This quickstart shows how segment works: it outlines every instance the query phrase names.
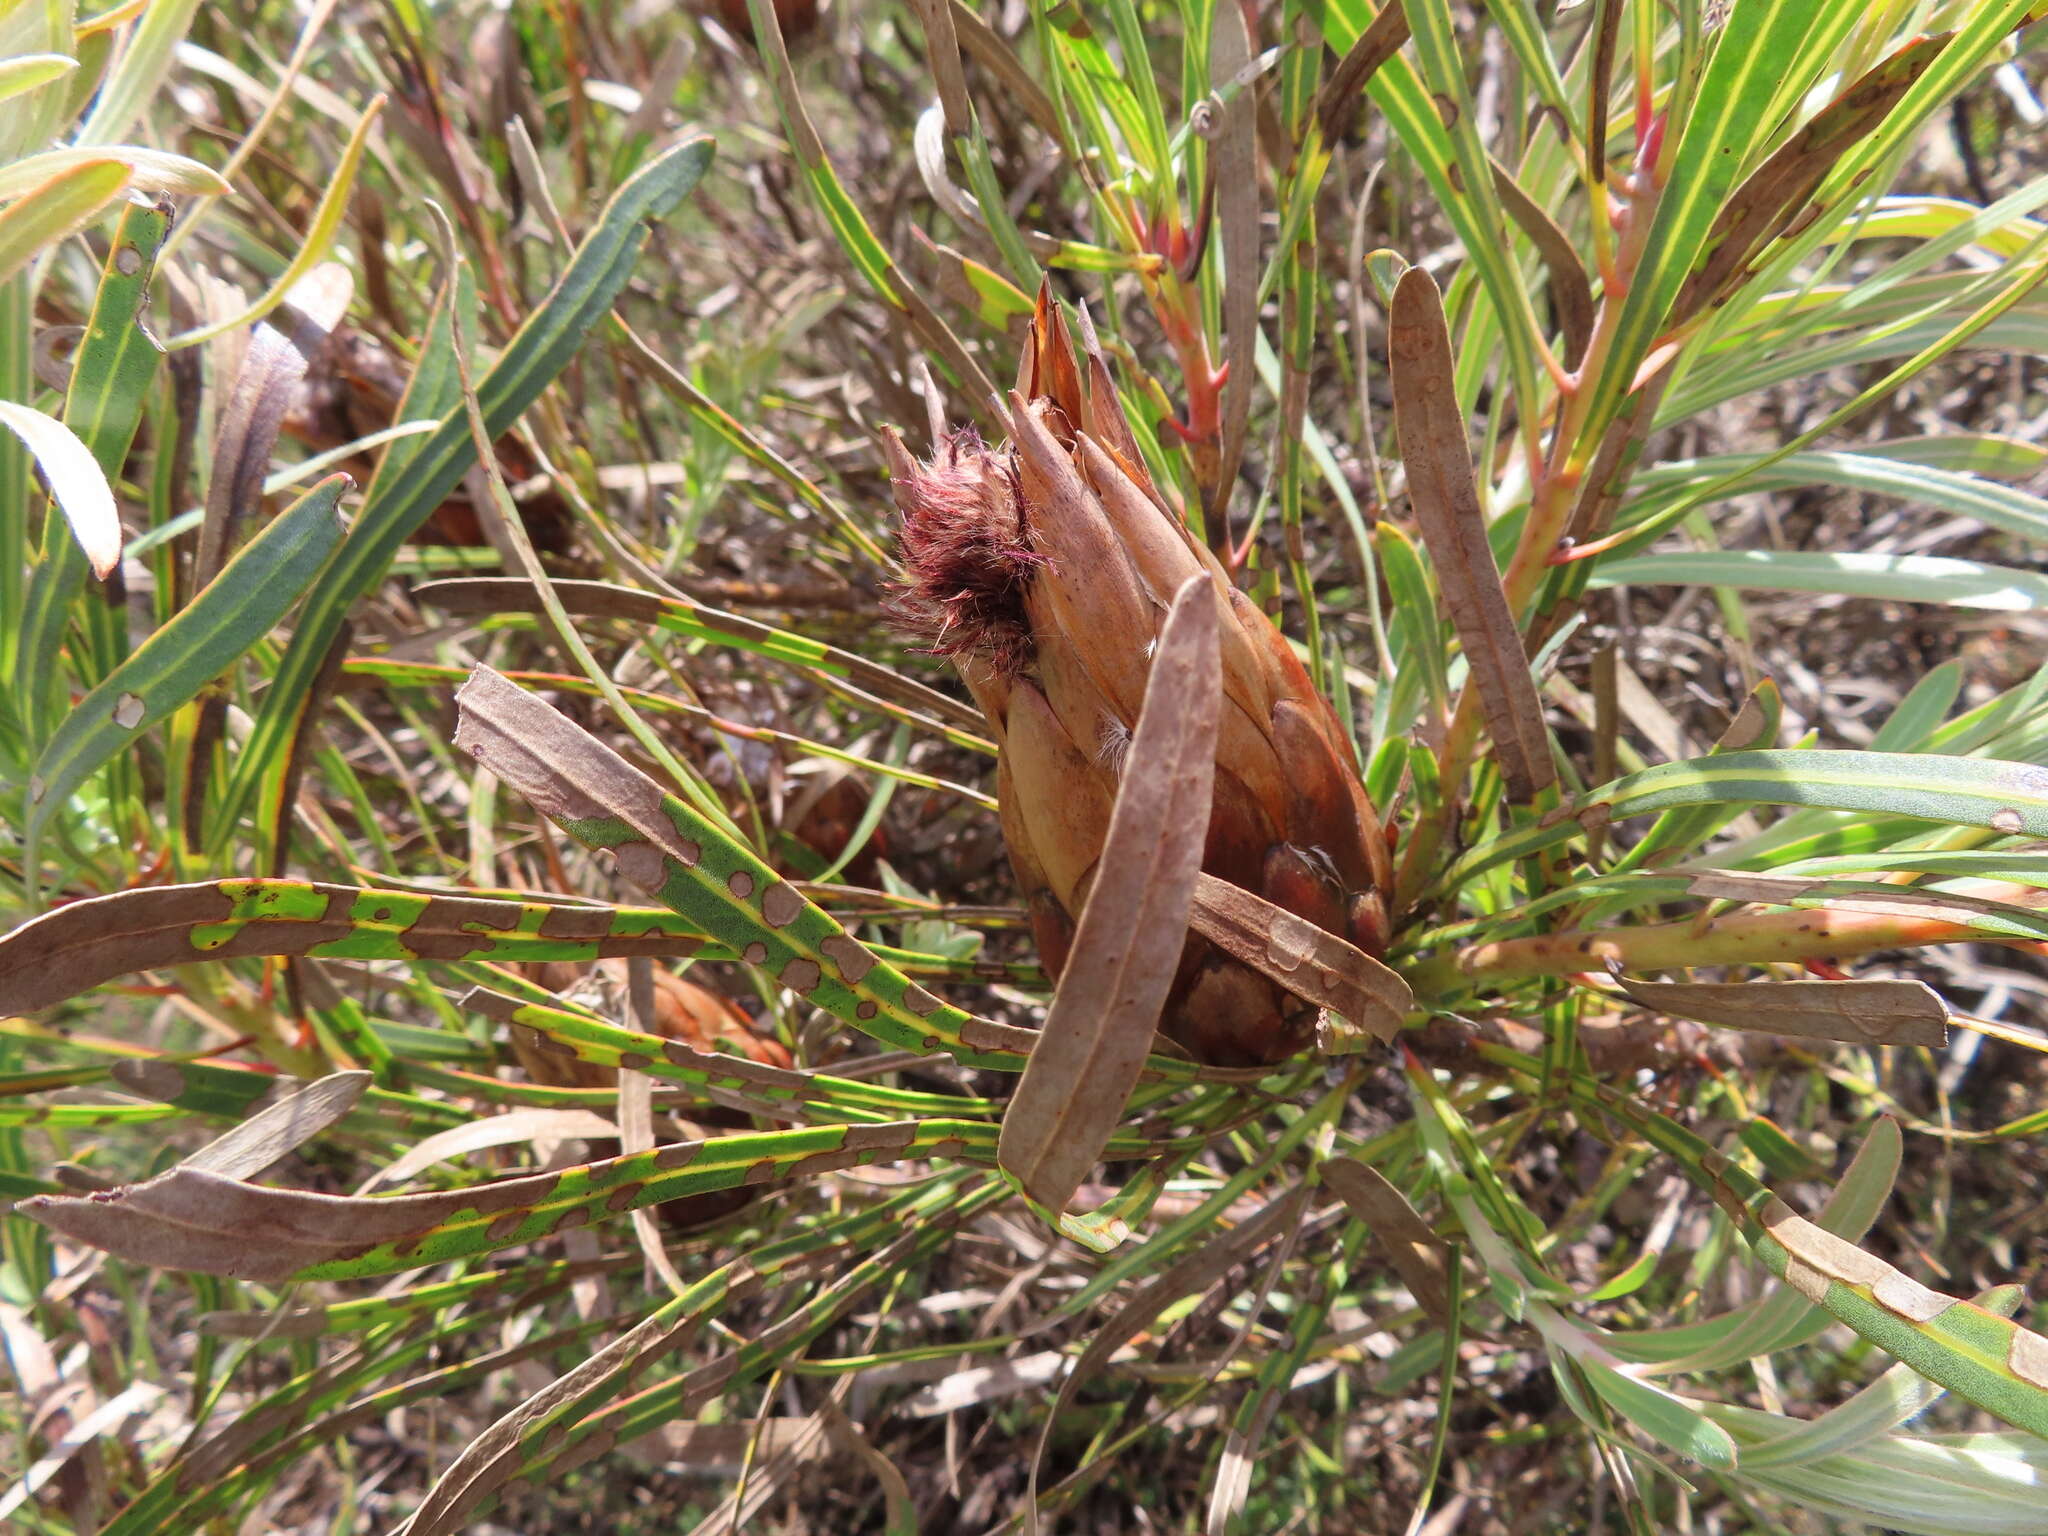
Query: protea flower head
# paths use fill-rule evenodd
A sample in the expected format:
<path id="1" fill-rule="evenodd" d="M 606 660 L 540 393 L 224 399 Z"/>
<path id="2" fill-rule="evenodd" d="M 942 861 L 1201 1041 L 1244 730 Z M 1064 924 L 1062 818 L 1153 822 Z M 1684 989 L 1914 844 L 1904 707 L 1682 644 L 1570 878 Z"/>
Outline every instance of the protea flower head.
<path id="1" fill-rule="evenodd" d="M 1079 360 L 1059 312 L 1042 290 L 1009 412 L 1010 440 L 991 448 L 973 430 L 936 431 L 931 460 L 918 464 L 894 432 L 885 432 L 907 578 L 892 601 L 896 617 L 932 651 L 950 656 L 986 717 L 999 747 L 998 790 L 1003 833 L 1048 973 L 1058 977 L 1096 870 L 1129 741 L 1143 700 L 1154 642 L 1173 595 L 1191 575 L 1205 574 L 1221 612 L 1223 711 L 1203 868 L 1379 955 L 1385 950 L 1391 871 L 1387 844 L 1336 718 L 1275 626 L 1234 586 L 1151 480 L 1092 334 Z M 1266 1064 L 1302 1049 L 1313 1031 L 1315 1008 L 1190 933 L 1161 1028 L 1198 1058 L 1216 1064 Z"/>

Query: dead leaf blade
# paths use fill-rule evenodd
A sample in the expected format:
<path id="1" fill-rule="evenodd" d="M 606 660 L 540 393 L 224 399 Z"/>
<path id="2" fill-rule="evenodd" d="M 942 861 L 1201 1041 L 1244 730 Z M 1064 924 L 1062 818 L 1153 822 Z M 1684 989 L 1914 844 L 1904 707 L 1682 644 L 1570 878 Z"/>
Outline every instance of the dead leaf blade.
<path id="1" fill-rule="evenodd" d="M 359 1102 L 373 1079 L 367 1070 L 333 1073 L 282 1097 L 185 1160 L 183 1167 L 242 1181 L 254 1178 L 346 1115 Z"/>
<path id="2" fill-rule="evenodd" d="M 1320 1164 L 1321 1180 L 1334 1191 L 1382 1249 L 1416 1301 L 1439 1326 L 1449 1327 L 1452 1317 L 1452 1299 L 1449 1292 L 1448 1249 L 1404 1195 L 1376 1169 L 1350 1156 L 1335 1156 Z"/>
<path id="3" fill-rule="evenodd" d="M 1337 1014 L 1385 1043 L 1394 1039 L 1414 1001 L 1408 985 L 1397 973 L 1349 943 L 1301 917 L 1227 881 L 1203 873 L 1197 881 L 1189 925 L 1214 944 L 1299 997 Z"/>
<path id="4" fill-rule="evenodd" d="M 1645 1007 L 1712 1025 L 1752 1032 L 1861 1044 L 1939 1046 L 1946 1043 L 1949 1011 L 1945 1001 L 1923 982 L 1895 980 L 1838 981 L 1796 980 L 1723 983 L 1675 983 L 1621 982 L 1623 993 Z"/>
<path id="5" fill-rule="evenodd" d="M 1523 802 L 1554 782 L 1555 771 L 1540 703 L 1488 539 L 1461 415 L 1456 406 L 1451 340 L 1438 289 L 1426 270 L 1413 266 L 1400 279 L 1393 298 L 1390 353 L 1397 431 L 1415 515 L 1437 570 L 1446 605 L 1462 645 L 1511 798 Z"/>
<path id="6" fill-rule="evenodd" d="M 1174 977 L 1203 853 L 1215 767 L 1215 744 L 1221 705 L 1218 617 L 1204 574 L 1183 583 L 1162 630 L 1095 880 L 1059 988 L 1002 1126 L 998 1162 L 1047 1210 L 1062 1210 L 1098 1157 L 1135 1086 Z"/>

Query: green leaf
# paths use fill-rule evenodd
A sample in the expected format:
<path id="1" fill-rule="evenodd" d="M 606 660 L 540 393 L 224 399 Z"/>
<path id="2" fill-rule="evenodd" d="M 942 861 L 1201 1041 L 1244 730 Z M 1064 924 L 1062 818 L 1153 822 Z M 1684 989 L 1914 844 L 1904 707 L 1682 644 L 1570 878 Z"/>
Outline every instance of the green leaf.
<path id="1" fill-rule="evenodd" d="M 1681 805 L 1738 804 L 1794 805 L 1913 818 L 1939 824 L 1974 826 L 2013 836 L 2048 837 L 2048 771 L 2032 764 L 1947 756 L 1831 750 L 1740 751 L 1660 765 L 1574 797 L 1564 813 L 1513 831 L 1473 849 L 1449 868 L 1439 883 L 1453 889 L 1480 872 L 1570 840 L 1592 826 Z"/>
<path id="2" fill-rule="evenodd" d="M 138 734 L 190 700 L 270 631 L 327 564 L 343 537 L 337 502 L 351 482 L 338 474 L 316 486 L 254 538 L 190 604 L 154 634 L 71 711 L 38 758 L 30 783 L 25 866 L 29 885 L 37 883 L 37 839 L 53 811 L 67 806 L 74 791 L 113 756 L 130 749 Z"/>
<path id="3" fill-rule="evenodd" d="M 1593 443 L 1615 416 L 1687 276 L 1702 259 L 1709 233 L 1763 138 L 1766 106 L 1785 84 L 1816 14 L 1814 6 L 1766 0 L 1738 0 L 1717 36 L 1716 46 L 1684 122 L 1646 242 L 1616 324 L 1609 358 L 1595 378 L 1583 442 Z"/>
<path id="4" fill-rule="evenodd" d="M 124 209 L 104 265 L 92 314 L 73 361 L 63 416 L 66 425 L 84 442 L 108 480 L 117 476 L 130 448 L 162 352 L 140 320 L 148 301 L 154 260 L 170 224 L 169 205 L 130 202 Z M 77 546 L 53 520 L 44 529 L 41 557 L 33 570 L 21 630 L 17 691 L 34 743 L 40 745 L 53 723 L 67 677 L 58 657 L 69 609 L 84 583 L 85 561 Z M 99 602 L 89 607 L 84 622 L 92 641 L 90 666 L 72 666 L 90 687 L 126 653 L 126 616 Z"/>
<path id="5" fill-rule="evenodd" d="M 1703 1466 L 1725 1470 L 1735 1467 L 1738 1453 L 1732 1437 L 1686 1401 L 1649 1383 L 1621 1373 L 1589 1358 L 1575 1357 L 1575 1362 L 1599 1397 L 1637 1429 L 1671 1450 Z"/>
<path id="6" fill-rule="evenodd" d="M 1757 590 L 1812 592 L 2009 612 L 2032 612 L 2048 606 L 2048 575 L 1954 557 L 1837 552 L 1757 550 L 1716 550 L 1655 554 L 1602 563 L 1590 578 L 1591 586 L 1702 584 Z"/>
<path id="7" fill-rule="evenodd" d="M 0 209 L 0 282 L 4 282 L 38 256 L 92 220 L 128 184 L 129 167 L 117 159 L 90 157 L 36 183 L 15 201 Z"/>
<path id="8" fill-rule="evenodd" d="M 394 554 L 446 497 L 475 461 L 474 444 L 458 395 L 426 439 L 407 439 L 410 454 L 387 453 L 387 463 L 398 457 L 404 472 L 381 473 L 339 554 L 309 595 L 298 627 L 278 666 L 234 772 L 209 826 L 233 825 L 258 778 L 281 763 L 329 649 L 351 606 L 380 581 Z M 664 215 L 692 191 L 713 158 L 712 139 L 695 135 L 643 167 L 614 194 L 549 295 L 509 343 L 476 392 L 487 430 L 493 437 L 508 430 L 573 356 L 585 335 L 605 314 L 630 277 L 646 235 L 646 222 Z M 451 354 L 435 362 L 436 395 L 453 377 Z"/>

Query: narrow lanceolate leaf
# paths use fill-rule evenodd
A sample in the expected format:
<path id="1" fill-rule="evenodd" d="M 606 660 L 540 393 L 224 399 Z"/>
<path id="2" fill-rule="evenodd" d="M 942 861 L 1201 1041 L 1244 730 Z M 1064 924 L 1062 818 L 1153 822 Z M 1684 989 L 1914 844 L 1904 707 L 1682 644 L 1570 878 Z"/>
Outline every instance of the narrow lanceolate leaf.
<path id="1" fill-rule="evenodd" d="M 1754 1177 L 1669 1118 L 1646 1111 L 1613 1091 L 1594 1087 L 1600 1105 L 1707 1183 L 1718 1204 L 1745 1233 L 1768 1269 L 1798 1293 L 1922 1375 L 2011 1424 L 2048 1437 L 2048 1340 L 1983 1307 L 1926 1287 L 1864 1249 L 1799 1216 Z"/>
<path id="2" fill-rule="evenodd" d="M 130 972 L 254 955 L 397 961 L 485 959 L 499 963 L 574 962 L 613 956 L 685 957 L 707 948 L 700 932 L 667 910 L 623 909 L 563 902 L 506 900 L 284 880 L 248 879 L 141 888 L 65 904 L 0 937 L 0 1013 L 27 1013 L 66 999 Z"/>
<path id="3" fill-rule="evenodd" d="M 77 68 L 77 60 L 65 54 L 41 53 L 15 56 L 0 62 L 0 102 L 35 89 Z"/>
<path id="4" fill-rule="evenodd" d="M 1922 982 L 1883 980 L 1848 981 L 1796 980 L 1725 983 L 1676 983 L 1620 982 L 1623 993 L 1647 1008 L 1712 1025 L 1762 1033 L 1863 1044 L 1940 1046 L 1946 1042 L 1949 1010 L 1939 995 Z"/>
<path id="5" fill-rule="evenodd" d="M 1376 1169 L 1350 1156 L 1326 1158 L 1318 1171 L 1323 1182 L 1340 1197 L 1386 1255 L 1419 1305 L 1441 1326 L 1450 1325 L 1454 1305 L 1448 1282 L 1449 1251 L 1400 1190 Z"/>
<path id="6" fill-rule="evenodd" d="M 901 1049 L 949 1052 L 969 1064 L 1017 1071 L 1034 1038 L 1033 1032 L 974 1017 L 944 1003 L 875 955 L 752 853 L 542 701 L 487 668 L 479 666 L 457 696 L 460 717 L 455 741 L 579 841 L 614 853 L 619 875 L 650 893 L 795 992 L 864 1032 Z"/>
<path id="7" fill-rule="evenodd" d="M 1746 152 L 1758 136 L 1758 122 L 1786 79 L 1819 7 L 1775 4 L 1773 0 L 1738 0 L 1715 38 L 1713 53 L 1694 98 L 1671 157 L 1670 180 L 1658 199 L 1643 253 L 1616 322 L 1609 360 L 1592 383 L 1585 443 L 1606 433 L 1681 288 L 1742 175 Z"/>
<path id="8" fill-rule="evenodd" d="M 476 460 L 469 422 L 458 392 L 442 391 L 448 404 L 436 430 L 408 453 L 403 474 L 380 475 L 342 549 L 311 595 L 244 747 L 228 792 L 215 809 L 220 823 L 233 822 L 260 776 L 281 761 L 349 608 L 381 579 L 393 555 L 455 487 Z M 643 166 L 611 197 L 544 302 L 527 319 L 476 391 L 487 430 L 493 437 L 507 431 L 576 352 L 588 330 L 602 318 L 626 283 L 647 235 L 646 222 L 665 214 L 692 191 L 713 157 L 712 140 L 695 135 Z M 435 358 L 436 378 L 454 379 L 452 354 Z"/>
<path id="9" fill-rule="evenodd" d="M 2048 578 L 2032 571 L 1954 557 L 1846 551 L 1711 550 L 1654 554 L 1602 563 L 1589 580 L 1596 587 L 1638 584 L 1707 584 L 1768 591 L 1802 591 L 2013 612 L 2037 612 L 2048 608 Z"/>
<path id="10" fill-rule="evenodd" d="M 1053 1213 L 1063 1210 L 1105 1146 L 1139 1077 L 1179 961 L 1209 821 L 1221 693 L 1217 606 L 1204 574 L 1183 583 L 1159 636 L 1139 717 L 1094 879 L 1053 1004 L 1003 1123 L 999 1161 L 1034 1200 Z"/>
<path id="11" fill-rule="evenodd" d="M 681 635 L 726 644 L 833 676 L 972 732 L 985 724 L 976 710 L 856 653 L 687 599 L 665 597 L 610 583 L 590 581 L 556 581 L 551 584 L 566 613 L 578 616 L 616 619 Z M 417 587 L 415 596 L 459 615 L 541 611 L 540 596 L 532 583 L 521 577 L 450 578 Z"/>
<path id="12" fill-rule="evenodd" d="M 128 183 L 129 168 L 119 160 L 89 156 L 46 179 L 0 209 L 0 283 L 8 280 L 31 260 L 84 226 L 114 199 Z"/>
<path id="13" fill-rule="evenodd" d="M 155 260 L 170 225 L 172 209 L 168 201 L 150 203 L 127 200 L 105 258 L 90 320 L 73 358 L 63 417 L 109 480 L 117 476 L 130 448 L 163 352 L 143 322 Z M 89 688 L 127 652 L 126 616 L 109 604 L 91 604 L 85 615 L 92 665 L 66 668 L 59 659 L 74 600 L 83 589 L 88 560 L 64 520 L 50 519 L 44 529 L 40 558 L 32 575 L 20 629 L 17 689 L 40 746 L 62 711 L 67 683 L 80 680 Z"/>
<path id="14" fill-rule="evenodd" d="M 1742 278 L 1745 265 L 1771 238 L 1782 234 L 1804 215 L 1805 204 L 1848 147 L 1874 131 L 1950 38 L 1945 34 L 1917 37 L 1859 78 L 1784 142 L 1730 197 L 1708 234 L 1696 266 L 1679 291 L 1669 318 L 1680 324 L 1720 298 Z"/>
<path id="15" fill-rule="evenodd" d="M 790 148 L 817 205 L 849 259 L 887 304 L 907 317 L 959 383 L 976 401 L 987 401 L 995 391 L 992 381 L 889 254 L 837 173 L 801 97 L 774 6 L 767 0 L 749 0 L 749 12 L 770 88 L 783 121 Z"/>
<path id="16" fill-rule="evenodd" d="M 1331 1012 L 1386 1044 L 1393 1039 L 1414 1002 L 1409 987 L 1395 971 L 1320 926 L 1237 886 L 1205 873 L 1196 882 L 1189 922 L 1197 933 L 1301 998 Z"/>
<path id="17" fill-rule="evenodd" d="M 1443 879 L 1450 886 L 1502 861 L 1524 857 L 1616 820 L 1683 805 L 1763 803 L 1852 811 L 1979 827 L 2013 836 L 2048 837 L 2048 771 L 2032 764 L 1936 755 L 1812 750 L 1736 752 L 1660 765 L 1582 794 L 1560 813 L 1479 846 L 1454 864 Z"/>
<path id="18" fill-rule="evenodd" d="M 1419 266 L 1404 273 L 1394 292 L 1390 353 L 1399 440 L 1416 518 L 1437 570 L 1446 606 L 1461 641 L 1511 797 L 1523 801 L 1554 782 L 1555 772 L 1539 700 L 1489 543 L 1473 474 L 1464 421 L 1457 408 L 1451 340 L 1436 284 Z"/>
<path id="19" fill-rule="evenodd" d="M 185 1160 L 183 1167 L 234 1180 L 251 1180 L 348 1114 L 370 1085 L 371 1073 L 361 1071 L 334 1073 L 286 1095 Z"/>
<path id="20" fill-rule="evenodd" d="M 29 450 L 41 470 L 52 497 L 96 576 L 104 580 L 120 560 L 123 533 L 109 481 L 87 446 L 65 424 L 29 406 L 14 401 L 0 400 L 0 425 L 14 433 Z"/>
<path id="21" fill-rule="evenodd" d="M 191 346 L 262 319 L 284 303 L 299 303 L 299 289 L 319 271 L 334 241 L 346 210 L 371 130 L 387 99 L 380 94 L 365 108 L 338 163 L 330 175 L 320 203 L 305 236 L 290 263 L 268 291 L 244 311 L 172 338 L 168 345 L 173 349 Z"/>
<path id="22" fill-rule="evenodd" d="M 359 1278 L 426 1266 L 526 1242 L 621 1213 L 692 1194 L 890 1160 L 931 1155 L 993 1157 L 994 1127 L 976 1121 L 932 1120 L 752 1133 L 661 1146 L 648 1152 L 449 1192 L 391 1197 L 348 1197 L 262 1187 L 187 1166 L 88 1198 L 44 1196 L 18 1203 L 16 1210 L 74 1239 L 147 1265 L 262 1281 Z"/>
<path id="23" fill-rule="evenodd" d="M 50 812 L 114 755 L 129 749 L 138 734 L 187 702 L 274 627 L 326 565 L 344 535 L 337 503 L 351 483 L 346 475 L 334 475 L 320 483 L 257 535 L 190 604 L 154 634 L 72 710 L 38 758 L 30 784 L 27 866 L 33 879 L 35 842 Z"/>
<path id="24" fill-rule="evenodd" d="M 1210 149 L 1209 173 L 1216 188 L 1215 216 L 1223 257 L 1223 311 L 1225 354 L 1229 373 L 1223 392 L 1221 456 L 1216 484 L 1210 486 L 1203 516 L 1213 522 L 1223 515 L 1243 452 L 1254 381 L 1259 312 L 1260 179 L 1256 143 L 1256 93 L 1248 87 L 1239 91 L 1219 113 Z M 1240 8 L 1225 5 L 1214 12 L 1209 61 L 1212 89 L 1230 81 L 1251 59 L 1255 49 Z"/>

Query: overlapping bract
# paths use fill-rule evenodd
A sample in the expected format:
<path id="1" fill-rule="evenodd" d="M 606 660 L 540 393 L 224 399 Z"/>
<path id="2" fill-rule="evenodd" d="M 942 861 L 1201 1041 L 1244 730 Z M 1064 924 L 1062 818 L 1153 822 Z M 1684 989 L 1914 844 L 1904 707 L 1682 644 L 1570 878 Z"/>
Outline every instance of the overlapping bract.
<path id="1" fill-rule="evenodd" d="M 1011 440 L 991 449 L 971 430 L 937 431 L 932 459 L 918 464 L 894 433 L 885 434 L 908 577 L 893 606 L 904 625 L 954 662 L 987 718 L 1000 748 L 999 795 L 1004 835 L 1048 971 L 1057 977 L 1097 867 L 1127 747 L 1143 701 L 1153 645 L 1172 596 L 1189 577 L 1205 574 L 1221 614 L 1223 711 L 1203 868 L 1379 955 L 1385 950 L 1390 863 L 1386 841 L 1337 719 L 1275 626 L 1237 589 L 1152 482 L 1092 336 L 1079 359 L 1056 307 L 1042 293 L 1010 409 Z M 1315 1008 L 1190 934 L 1161 1027 L 1200 1059 L 1219 1064 L 1266 1064 L 1302 1049 L 1313 1030 Z"/>

